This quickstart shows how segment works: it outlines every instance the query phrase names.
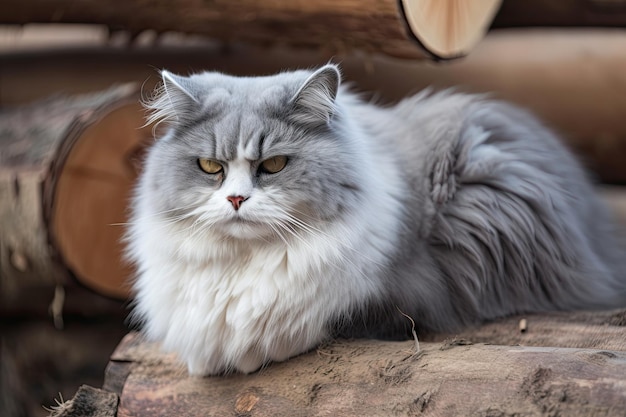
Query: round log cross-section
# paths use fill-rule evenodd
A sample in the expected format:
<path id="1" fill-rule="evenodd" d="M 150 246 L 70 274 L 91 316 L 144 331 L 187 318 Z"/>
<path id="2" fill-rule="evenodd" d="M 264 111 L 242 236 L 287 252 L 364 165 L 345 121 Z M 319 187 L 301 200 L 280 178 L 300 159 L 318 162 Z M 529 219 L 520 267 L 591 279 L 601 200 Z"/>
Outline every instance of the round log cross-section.
<path id="1" fill-rule="evenodd" d="M 411 32 L 426 51 L 430 52 L 435 57 L 441 59 L 448 59 L 466 55 L 485 34 L 489 27 L 500 6 L 501 0 L 474 0 L 470 1 L 462 0 L 401 0 L 405 17 Z"/>
<path id="2" fill-rule="evenodd" d="M 131 272 L 130 267 L 122 261 L 122 240 L 126 218 L 126 209 L 144 144 L 152 139 L 152 126 L 144 126 L 144 113 L 139 102 L 139 93 L 135 85 L 123 85 L 103 92 L 75 97 L 59 97 L 0 112 L 0 225 L 0 301 L 4 303 L 35 288 L 71 284 L 77 281 L 102 294 L 123 299 L 128 295 L 127 280 Z"/>
<path id="3" fill-rule="evenodd" d="M 143 124 L 143 112 L 137 100 L 114 109 L 85 126 L 76 126 L 61 145 L 58 153 L 61 163 L 54 174 L 54 180 L 49 183 L 50 192 L 45 194 L 49 197 L 51 236 L 65 264 L 81 282 L 103 294 L 121 297 L 127 296 L 127 279 L 132 273 L 130 265 L 123 261 L 123 236 L 127 214 L 127 207 L 144 146 L 152 136 L 150 127 L 140 128 Z"/>

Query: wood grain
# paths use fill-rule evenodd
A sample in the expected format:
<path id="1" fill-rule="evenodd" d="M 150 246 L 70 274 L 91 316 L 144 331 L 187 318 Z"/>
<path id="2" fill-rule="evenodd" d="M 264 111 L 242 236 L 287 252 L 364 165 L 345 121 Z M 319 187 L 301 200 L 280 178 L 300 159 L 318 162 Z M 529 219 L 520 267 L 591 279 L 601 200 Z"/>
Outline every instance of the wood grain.
<path id="1" fill-rule="evenodd" d="M 523 334 L 522 345 L 486 344 L 478 341 L 490 339 L 485 334 L 514 335 L 519 334 L 517 317 L 465 332 L 463 336 L 421 343 L 420 351 L 416 354 L 413 341 L 389 342 L 370 340 L 338 340 L 282 363 L 271 364 L 255 374 L 206 377 L 191 377 L 174 355 L 161 352 L 158 345 L 145 342 L 138 334 L 132 333 L 124 339 L 112 356 L 111 363 L 131 367 L 120 393 L 119 416 L 218 415 L 270 416 L 275 415 L 308 416 L 337 415 L 348 416 L 377 415 L 490 416 L 508 415 L 539 416 L 551 415 L 584 416 L 623 416 L 626 405 L 626 327 L 617 318 L 625 316 L 625 309 L 607 312 L 546 315 L 528 318 L 528 330 Z M 595 334 L 594 349 L 574 346 L 589 346 L 589 334 Z M 530 346 L 524 342 L 534 341 L 542 346 Z M 110 372 L 105 379 L 118 378 Z"/>

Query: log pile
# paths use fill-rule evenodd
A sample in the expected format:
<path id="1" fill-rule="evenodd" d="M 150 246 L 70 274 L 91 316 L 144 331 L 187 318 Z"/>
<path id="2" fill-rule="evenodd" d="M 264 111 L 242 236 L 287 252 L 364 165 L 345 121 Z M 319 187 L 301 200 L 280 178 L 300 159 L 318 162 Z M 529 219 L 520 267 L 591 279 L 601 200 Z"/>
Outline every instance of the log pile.
<path id="1" fill-rule="evenodd" d="M 453 335 L 432 336 L 422 339 L 417 351 L 414 342 L 335 341 L 284 363 L 273 364 L 255 374 L 205 378 L 189 377 L 180 362 L 134 333 L 126 337 L 111 358 L 102 391 L 83 386 L 75 398 L 57 411 L 59 415 L 141 416 L 146 415 L 426 415 L 623 416 L 626 405 L 626 310 L 599 313 L 555 314 L 511 318 Z M 0 312 L 25 311 L 50 300 L 39 288 L 57 288 L 52 311 L 58 315 L 66 293 L 79 300 L 85 290 L 75 286 L 77 282 L 98 293 L 122 299 L 127 298 L 130 269 L 122 262 L 120 242 L 126 217 L 126 204 L 139 168 L 137 163 L 152 137 L 151 126 L 144 127 L 137 87 L 127 85 L 84 96 L 54 98 L 17 108 L 2 108 L 0 121 Z M 173 30 L 206 35 L 226 43 L 243 41 L 259 45 L 309 46 L 328 55 L 357 49 L 396 57 L 447 59 L 465 55 L 484 34 L 501 1 L 480 0 L 463 12 L 455 1 L 388 0 L 195 2 L 190 0 L 105 2 L 60 0 L 25 2 L 8 0 L 0 10 L 0 22 L 16 24 L 35 22 L 95 23 L 136 34 L 149 29 L 160 33 Z M 365 90 L 385 90 L 394 100 L 427 84 L 462 84 L 472 91 L 499 91 L 502 97 L 530 106 L 563 132 L 603 181 L 625 184 L 626 174 L 622 161 L 626 146 L 623 116 L 624 95 L 615 89 L 623 83 L 623 39 L 602 35 L 603 52 L 584 46 L 575 54 L 552 54 L 540 62 L 536 47 L 527 59 L 515 51 L 528 50 L 528 36 L 490 43 L 492 57 L 509 56 L 498 61 L 467 61 L 465 66 L 402 70 L 395 64 L 371 64 L 357 79 Z M 505 2 L 494 21 L 495 28 L 534 24 L 619 26 L 626 22 L 626 9 L 621 1 L 583 0 L 573 2 L 533 1 L 523 4 L 535 13 L 520 13 L 521 2 Z M 239 74 L 275 72 L 281 68 L 319 64 L 319 56 L 304 63 L 270 63 L 265 50 L 255 57 L 232 58 Z M 626 193 L 617 186 L 605 194 L 626 222 Z M 3 71 L 0 97 L 13 89 L 24 95 L 24 86 L 6 86 L 11 75 Z M 218 67 L 212 55 L 197 69 Z M 224 54 L 221 70 L 230 70 Z M 585 83 L 588 88 L 569 88 L 577 83 Z M 181 63 L 182 73 L 192 66 Z M 250 61 L 264 69 L 250 68 Z"/>

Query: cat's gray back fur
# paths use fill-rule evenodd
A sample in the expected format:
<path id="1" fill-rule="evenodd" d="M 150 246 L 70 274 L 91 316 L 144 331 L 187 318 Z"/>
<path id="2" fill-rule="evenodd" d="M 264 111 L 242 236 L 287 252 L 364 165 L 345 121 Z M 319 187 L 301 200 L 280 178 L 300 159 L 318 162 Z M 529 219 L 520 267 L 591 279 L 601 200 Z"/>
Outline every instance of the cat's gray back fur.
<path id="1" fill-rule="evenodd" d="M 360 109 L 366 129 L 390 146 L 410 188 L 405 196 L 404 227 L 397 252 L 387 271 L 388 301 L 413 317 L 422 329 L 440 331 L 454 329 L 480 319 L 489 319 L 515 313 L 561 309 L 610 308 L 624 305 L 626 301 L 626 274 L 622 243 L 616 236 L 617 227 L 604 205 L 598 199 L 586 174 L 574 157 L 553 134 L 528 113 L 509 104 L 476 96 L 446 91 L 434 94 L 425 92 L 382 110 L 370 107 Z M 402 326 L 400 317 L 389 318 L 374 307 L 373 321 L 384 328 L 383 334 Z"/>

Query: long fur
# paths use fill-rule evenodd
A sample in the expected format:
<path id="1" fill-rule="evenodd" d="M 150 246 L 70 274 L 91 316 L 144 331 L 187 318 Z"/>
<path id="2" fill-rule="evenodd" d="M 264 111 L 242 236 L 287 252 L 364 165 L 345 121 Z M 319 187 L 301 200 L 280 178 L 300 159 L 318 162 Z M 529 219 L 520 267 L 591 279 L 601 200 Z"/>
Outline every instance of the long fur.
<path id="1" fill-rule="evenodd" d="M 137 267 L 134 317 L 143 323 L 146 334 L 181 356 L 191 373 L 203 375 L 234 371 L 251 372 L 271 361 L 281 361 L 310 349 L 334 334 L 400 338 L 411 335 L 405 314 L 414 319 L 420 331 L 450 331 L 475 323 L 515 313 L 564 309 L 607 308 L 626 305 L 626 280 L 621 250 L 612 221 L 579 164 L 552 133 L 524 111 L 507 104 L 475 96 L 450 93 L 422 93 L 386 108 L 366 103 L 341 86 L 338 68 L 329 64 L 316 71 L 288 72 L 269 77 L 238 78 L 212 72 L 183 77 L 166 74 L 161 91 L 147 106 L 153 112 L 150 120 L 165 119 L 172 125 L 168 133 L 151 147 L 133 201 L 132 221 L 128 233 L 128 255 Z M 261 162 L 278 154 L 289 158 L 284 170 L 270 175 L 262 169 Z M 223 172 L 210 176 L 196 164 L 197 158 L 210 158 L 224 165 Z M 226 198 L 230 196 L 246 197 L 237 211 Z"/>

